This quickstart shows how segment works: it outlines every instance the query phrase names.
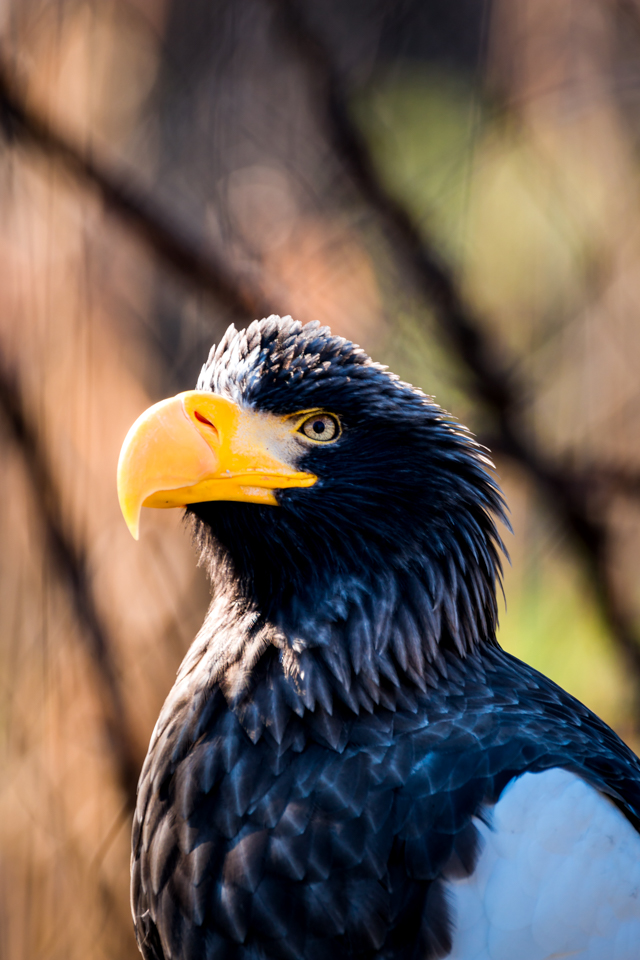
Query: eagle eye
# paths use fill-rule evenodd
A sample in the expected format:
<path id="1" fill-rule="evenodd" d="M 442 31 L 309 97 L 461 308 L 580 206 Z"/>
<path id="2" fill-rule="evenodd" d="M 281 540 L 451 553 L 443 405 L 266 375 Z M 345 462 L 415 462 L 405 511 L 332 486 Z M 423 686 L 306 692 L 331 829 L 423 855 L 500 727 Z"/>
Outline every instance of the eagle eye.
<path id="1" fill-rule="evenodd" d="M 341 432 L 340 423 L 337 417 L 331 414 L 320 412 L 307 417 L 297 430 L 309 439 L 320 442 L 329 442 L 338 439 Z"/>

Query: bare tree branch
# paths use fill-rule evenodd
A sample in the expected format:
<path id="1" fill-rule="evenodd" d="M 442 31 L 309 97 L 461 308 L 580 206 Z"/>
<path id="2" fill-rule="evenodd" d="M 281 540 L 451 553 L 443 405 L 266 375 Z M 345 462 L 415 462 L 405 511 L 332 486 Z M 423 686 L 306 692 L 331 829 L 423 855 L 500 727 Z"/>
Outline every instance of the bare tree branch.
<path id="1" fill-rule="evenodd" d="M 613 463 L 603 463 L 595 461 L 583 461 L 578 469 L 564 464 L 556 468 L 558 482 L 572 489 L 572 497 L 584 502 L 597 500 L 598 498 L 625 497 L 632 499 L 640 499 L 640 470 Z M 504 446 L 502 436 L 498 434 L 484 434 L 479 438 L 481 443 L 493 452 L 507 457 L 511 455 L 510 450 Z"/>
<path id="2" fill-rule="evenodd" d="M 592 484 L 596 486 L 600 485 L 605 491 L 627 497 L 631 499 L 640 499 L 640 471 L 617 467 L 602 467 L 597 465 L 592 468 L 588 468 L 583 472 L 587 473 L 592 472 L 593 476 Z"/>
<path id="3" fill-rule="evenodd" d="M 543 455 L 525 429 L 521 417 L 523 390 L 501 360 L 493 338 L 487 332 L 488 328 L 465 302 L 453 273 L 443 262 L 403 205 L 385 187 L 377 171 L 367 142 L 350 115 L 347 92 L 329 47 L 307 22 L 301 5 L 294 0 L 269 0 L 279 16 L 292 45 L 308 70 L 309 82 L 328 136 L 338 157 L 364 200 L 377 214 L 401 267 L 410 269 L 417 286 L 434 311 L 439 334 L 466 370 L 468 388 L 492 415 L 496 423 L 498 448 L 524 468 L 542 492 L 581 549 L 591 581 L 594 595 L 613 638 L 633 671 L 637 693 L 636 718 L 640 725 L 640 645 L 633 619 L 622 607 L 615 591 L 608 562 L 611 549 L 610 536 L 606 523 L 594 518 L 589 508 L 589 485 L 586 476 L 580 485 L 568 478 Z"/>
<path id="4" fill-rule="evenodd" d="M 130 810 L 134 809 L 141 758 L 136 754 L 113 659 L 113 642 L 97 608 L 88 574 L 87 559 L 83 549 L 77 545 L 64 523 L 61 498 L 37 432 L 26 412 L 21 388 L 16 375 L 7 368 L 5 360 L 0 365 L 0 408 L 13 437 L 21 452 L 33 489 L 33 504 L 38 511 L 52 568 L 68 592 L 87 650 L 96 670 L 102 704 L 106 736 L 111 750 L 119 782 Z"/>
<path id="5" fill-rule="evenodd" d="M 272 311 L 257 291 L 250 289 L 245 281 L 232 276 L 229 269 L 214 249 L 203 245 L 184 224 L 179 223 L 134 177 L 130 171 L 116 170 L 104 160 L 83 150 L 26 103 L 13 79 L 8 65 L 0 53 L 0 127 L 9 141 L 16 141 L 36 149 L 48 157 L 57 160 L 67 171 L 99 194 L 108 210 L 122 219 L 136 236 L 176 273 L 212 296 L 235 315 L 252 318 L 269 315 Z"/>
<path id="6" fill-rule="evenodd" d="M 612 7 L 613 11 L 618 13 L 628 28 L 634 32 L 636 36 L 640 36 L 640 7 L 637 0 L 608 0 L 610 6 Z M 605 5 L 607 5 L 607 0 L 605 0 Z"/>

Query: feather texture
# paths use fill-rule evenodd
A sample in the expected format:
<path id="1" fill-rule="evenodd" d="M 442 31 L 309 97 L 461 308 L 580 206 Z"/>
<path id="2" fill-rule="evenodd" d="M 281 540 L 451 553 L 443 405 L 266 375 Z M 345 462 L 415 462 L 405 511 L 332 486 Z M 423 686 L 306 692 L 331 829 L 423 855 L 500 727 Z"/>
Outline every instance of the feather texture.
<path id="1" fill-rule="evenodd" d="M 278 508 L 239 503 L 202 503 L 190 508 L 195 535 L 214 584 L 214 601 L 159 717 L 141 777 L 133 830 L 132 903 L 138 941 L 145 960 L 351 960 L 437 960 L 541 959 L 553 949 L 584 949 L 584 925 L 561 927 L 562 905 L 576 903 L 560 881 L 525 870 L 521 847 L 502 843 L 515 819 L 513 801 L 528 784 L 557 776 L 590 806 L 593 824 L 604 810 L 636 845 L 640 818 L 640 762 L 605 724 L 550 681 L 500 650 L 495 638 L 501 550 L 495 520 L 505 519 L 503 501 L 482 448 L 433 401 L 370 360 L 361 349 L 318 326 L 272 317 L 238 333 L 231 327 L 204 367 L 198 385 L 247 406 L 278 413 L 322 408 L 341 418 L 343 431 L 337 443 L 302 448 L 298 465 L 319 477 L 311 488 L 281 491 Z M 590 886 L 621 911 L 619 927 L 606 941 L 620 960 L 630 960 L 637 918 L 627 884 L 623 906 L 614 886 Z M 543 819 L 533 799 L 520 832 L 539 837 Z M 514 874 L 525 898 L 516 904 L 512 887 L 493 878 Z M 560 803 L 557 823 L 569 842 L 568 802 Z M 538 921 L 535 903 L 546 904 L 552 890 L 556 899 Z M 515 916 L 529 932 L 514 940 Z"/>

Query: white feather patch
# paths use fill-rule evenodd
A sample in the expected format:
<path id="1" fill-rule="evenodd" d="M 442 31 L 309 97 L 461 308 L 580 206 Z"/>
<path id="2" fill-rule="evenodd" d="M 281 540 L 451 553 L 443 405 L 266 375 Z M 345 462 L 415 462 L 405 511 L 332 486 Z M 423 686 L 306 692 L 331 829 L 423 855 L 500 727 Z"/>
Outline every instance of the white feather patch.
<path id="1" fill-rule="evenodd" d="M 447 888 L 454 924 L 454 945 L 448 960 L 559 960 L 563 958 L 586 960 L 640 960 L 640 835 L 609 799 L 571 772 L 558 768 L 540 773 L 527 773 L 510 783 L 491 812 L 491 826 L 475 820 L 484 845 L 475 870 L 469 878 L 449 883 Z"/>

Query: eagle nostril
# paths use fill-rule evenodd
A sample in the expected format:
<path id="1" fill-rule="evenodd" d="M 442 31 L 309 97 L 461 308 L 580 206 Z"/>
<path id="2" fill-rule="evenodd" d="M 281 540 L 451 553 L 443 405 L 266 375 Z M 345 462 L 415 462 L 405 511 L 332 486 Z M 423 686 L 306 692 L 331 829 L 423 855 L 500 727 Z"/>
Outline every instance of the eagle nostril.
<path id="1" fill-rule="evenodd" d="M 214 424 L 208 419 L 201 414 L 195 409 L 194 414 L 195 418 L 200 422 L 210 427 L 215 433 L 217 438 L 218 435 L 218 431 Z"/>
<path id="2" fill-rule="evenodd" d="M 212 427 L 213 427 L 213 425 L 210 420 L 209 420 L 202 415 L 196 410 L 194 414 L 197 420 Z"/>

